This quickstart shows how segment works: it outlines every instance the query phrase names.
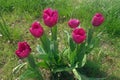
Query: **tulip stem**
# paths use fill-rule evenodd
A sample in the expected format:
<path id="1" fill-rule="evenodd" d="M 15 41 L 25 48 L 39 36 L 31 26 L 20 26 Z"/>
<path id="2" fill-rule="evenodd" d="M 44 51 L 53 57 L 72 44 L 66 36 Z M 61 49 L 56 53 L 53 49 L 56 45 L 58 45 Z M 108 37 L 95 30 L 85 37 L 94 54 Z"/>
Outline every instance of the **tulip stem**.
<path id="1" fill-rule="evenodd" d="M 37 80 L 43 80 L 43 78 L 41 74 L 41 72 L 35 63 L 35 61 L 32 55 L 29 55 L 28 60 L 30 67 L 34 70 L 37 75 L 36 79 L 37 77 Z"/>
<path id="2" fill-rule="evenodd" d="M 52 40 L 55 40 L 56 42 L 57 38 L 57 26 L 53 26 L 55 27 L 51 28 L 51 32 Z"/>

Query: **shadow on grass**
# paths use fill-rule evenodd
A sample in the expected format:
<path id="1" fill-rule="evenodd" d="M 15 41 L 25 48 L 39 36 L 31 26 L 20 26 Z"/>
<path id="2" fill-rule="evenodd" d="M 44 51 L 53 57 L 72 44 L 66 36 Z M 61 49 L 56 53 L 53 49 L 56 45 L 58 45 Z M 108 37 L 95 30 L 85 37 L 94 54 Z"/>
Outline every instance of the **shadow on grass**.
<path id="1" fill-rule="evenodd" d="M 84 67 L 77 69 L 79 72 L 80 73 L 84 76 L 84 74 L 87 79 L 82 79 L 85 80 L 120 80 L 120 77 L 110 75 L 109 77 L 108 74 L 105 72 L 100 70 L 100 65 L 91 61 L 88 61 L 85 65 Z"/>
<path id="2" fill-rule="evenodd" d="M 75 80 L 73 74 L 65 71 L 61 72 L 60 72 L 53 74 L 52 75 L 50 80 Z"/>
<path id="3" fill-rule="evenodd" d="M 79 72 L 80 73 L 87 76 L 88 77 L 102 78 L 105 78 L 107 76 L 107 72 L 106 74 L 105 72 L 100 70 L 100 65 L 91 61 L 87 61 L 87 62 L 84 67 L 77 69 Z"/>
<path id="4" fill-rule="evenodd" d="M 84 67 L 80 68 L 77 68 L 77 70 L 81 75 L 82 80 L 120 80 L 120 77 L 112 76 L 113 75 L 107 76 L 109 75 L 105 72 L 101 70 L 100 69 L 101 66 L 98 64 L 92 61 L 87 61 L 87 62 Z M 64 72 L 58 72 L 60 73 L 53 74 L 50 80 L 76 80 L 74 77 L 74 76 L 72 72 L 68 72 L 62 71 Z"/>
<path id="5" fill-rule="evenodd" d="M 120 80 L 120 77 L 114 76 L 109 76 L 109 77 L 105 79 L 107 80 Z"/>

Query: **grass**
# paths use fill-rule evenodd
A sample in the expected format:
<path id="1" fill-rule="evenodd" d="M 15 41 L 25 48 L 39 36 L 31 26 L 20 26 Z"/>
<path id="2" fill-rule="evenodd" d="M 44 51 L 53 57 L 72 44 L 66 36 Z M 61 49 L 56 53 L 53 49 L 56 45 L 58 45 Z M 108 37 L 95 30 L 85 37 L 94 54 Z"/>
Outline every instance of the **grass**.
<path id="1" fill-rule="evenodd" d="M 17 58 L 14 54 L 15 49 L 16 50 L 18 41 L 24 41 L 22 40 L 28 41 L 31 45 L 36 44 L 31 47 L 35 50 L 35 46 L 37 45 L 37 40 L 34 39 L 29 32 L 29 28 L 31 23 L 35 20 L 39 20 L 47 31 L 48 29 L 41 21 L 42 19 L 41 12 L 44 8 L 49 7 L 53 7 L 51 8 L 57 9 L 60 15 L 59 25 L 59 29 L 62 34 L 60 34 L 60 38 L 64 36 L 63 29 L 68 30 L 68 28 L 67 21 L 71 18 L 76 18 L 80 19 L 81 23 L 81 26 L 87 26 L 84 28 L 91 26 L 91 19 L 93 15 L 97 12 L 102 12 L 105 16 L 105 22 L 102 26 L 97 29 L 97 33 L 103 31 L 103 32 L 100 38 L 100 45 L 97 46 L 90 55 L 90 60 L 98 64 L 98 68 L 107 75 L 107 79 L 105 80 L 120 80 L 120 62 L 119 64 L 120 58 L 120 49 L 119 51 L 120 43 L 120 38 L 118 37 L 120 33 L 120 21 L 119 23 L 120 18 L 119 14 L 120 10 L 119 3 L 120 5 L 120 0 L 77 0 L 76 2 L 73 0 L 56 0 L 58 1 L 51 0 L 47 0 L 41 1 L 43 0 L 37 0 L 33 2 L 33 0 L 9 0 L 11 1 L 5 0 L 0 0 L 0 11 L 2 18 L 0 18 L 0 34 L 4 35 L 0 37 L 0 79 L 7 80 L 13 80 L 17 78 L 18 77 L 14 75 L 13 76 L 12 71 L 15 66 L 19 64 L 19 60 Z M 87 75 L 89 76 L 93 76 L 96 74 L 94 73 L 91 75 Z M 92 67 L 96 65 L 97 64 L 92 64 Z M 3 18 L 5 20 L 5 24 L 3 20 Z M 64 43 L 64 40 L 60 42 Z M 62 44 L 60 47 L 63 48 Z"/>

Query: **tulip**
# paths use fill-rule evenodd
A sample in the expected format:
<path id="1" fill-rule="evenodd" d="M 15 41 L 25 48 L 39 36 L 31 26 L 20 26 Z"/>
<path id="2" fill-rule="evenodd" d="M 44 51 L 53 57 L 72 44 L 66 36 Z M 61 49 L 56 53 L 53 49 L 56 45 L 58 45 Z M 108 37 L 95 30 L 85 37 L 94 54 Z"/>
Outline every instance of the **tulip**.
<path id="1" fill-rule="evenodd" d="M 84 29 L 82 28 L 75 28 L 72 33 L 72 37 L 74 41 L 78 44 L 79 44 L 85 41 L 86 37 L 86 33 Z"/>
<path id="2" fill-rule="evenodd" d="M 42 27 L 38 21 L 34 21 L 36 22 L 33 22 L 30 29 L 29 30 L 34 37 L 38 38 L 42 36 L 44 32 L 44 31 Z"/>
<path id="3" fill-rule="evenodd" d="M 57 24 L 58 20 L 58 12 L 55 10 L 50 9 L 52 8 L 48 8 L 44 10 L 43 13 L 43 18 L 45 25 L 49 26 L 47 27 L 52 27 Z"/>
<path id="4" fill-rule="evenodd" d="M 102 14 L 101 13 L 97 13 L 93 16 L 92 21 L 92 25 L 98 27 L 96 26 L 100 26 L 104 21 L 104 18 Z"/>
<path id="5" fill-rule="evenodd" d="M 29 45 L 28 46 L 27 42 L 18 42 L 18 48 L 15 53 L 19 58 L 24 58 L 28 57 L 31 51 L 31 49 Z"/>
<path id="6" fill-rule="evenodd" d="M 80 22 L 79 20 L 75 19 L 70 19 L 68 22 L 69 27 L 71 28 L 75 28 L 79 26 Z"/>

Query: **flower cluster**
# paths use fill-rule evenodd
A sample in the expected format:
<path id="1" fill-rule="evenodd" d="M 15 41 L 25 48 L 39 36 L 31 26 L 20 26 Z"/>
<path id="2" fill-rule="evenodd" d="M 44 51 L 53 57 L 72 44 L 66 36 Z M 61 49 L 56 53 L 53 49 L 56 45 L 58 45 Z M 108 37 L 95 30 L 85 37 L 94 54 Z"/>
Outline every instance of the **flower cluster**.
<path id="1" fill-rule="evenodd" d="M 75 42 L 79 44 L 80 43 L 84 42 L 84 41 L 86 38 L 86 31 L 82 28 L 77 27 L 80 25 L 80 21 L 77 19 L 70 19 L 68 22 L 69 27 L 74 29 L 72 32 L 72 37 Z M 51 28 L 52 27 L 56 25 L 58 21 L 58 14 L 57 10 L 53 10 L 50 8 L 48 8 L 44 10 L 43 13 L 43 18 L 44 22 L 47 26 Z M 31 51 L 31 49 L 29 45 L 28 46 L 27 42 L 19 42 L 18 45 L 18 50 L 16 50 L 16 55 L 20 58 L 24 58 L 28 56 Z M 35 37 L 38 38 L 39 38 L 43 35 L 44 31 L 42 26 L 41 25 L 38 21 L 34 21 L 36 22 L 33 22 L 30 29 L 29 29 L 31 34 Z M 100 26 L 104 21 L 104 18 L 102 14 L 101 13 L 97 13 L 93 16 L 92 21 L 92 25 L 96 27 L 96 26 Z"/>
<path id="2" fill-rule="evenodd" d="M 90 47 L 92 46 L 90 45 L 95 44 L 91 42 L 92 38 L 91 40 L 92 37 L 91 37 L 93 33 L 91 30 L 92 29 L 88 30 L 88 35 L 87 32 L 82 26 L 81 28 L 80 24 L 81 22 L 77 19 L 71 19 L 68 21 L 68 25 L 72 30 L 70 38 L 68 35 L 68 40 L 69 48 L 68 48 L 63 51 L 63 55 L 67 54 L 67 57 L 66 57 L 68 61 L 65 62 L 69 62 L 67 64 L 63 62 L 63 58 L 64 56 L 59 55 L 59 53 L 62 54 L 60 50 L 59 52 L 57 37 L 57 27 L 56 25 L 58 21 L 59 15 L 57 10 L 50 9 L 52 8 L 48 8 L 43 11 L 43 18 L 44 24 L 50 28 L 51 30 L 51 38 L 49 39 L 45 34 L 44 28 L 42 26 L 39 21 L 34 21 L 29 29 L 30 33 L 36 38 L 40 38 L 42 47 L 39 47 L 40 56 L 45 56 L 41 59 L 43 59 L 43 63 L 40 63 L 42 64 L 44 63 L 45 64 L 44 66 L 49 68 L 53 73 L 57 73 L 57 71 L 59 72 L 63 70 L 63 71 L 72 70 L 78 80 L 80 78 L 77 73 L 76 68 L 79 68 L 75 66 L 79 66 L 81 68 L 83 64 L 82 62 L 84 59 L 84 58 L 93 48 Z M 30 65 L 33 69 L 34 70 L 35 68 L 35 72 L 32 72 L 38 74 L 37 78 L 41 79 L 42 77 L 43 76 L 38 76 L 41 74 L 38 67 L 34 61 L 33 57 L 29 56 L 30 52 L 31 54 L 31 49 L 29 44 L 28 43 L 23 41 L 24 42 L 18 42 L 18 48 L 15 52 L 15 53 L 20 59 L 28 57 L 28 62 L 29 60 Z M 91 23 L 94 27 L 98 27 L 99 26 L 104 22 L 104 18 L 102 14 L 100 13 L 96 13 L 93 17 L 91 21 Z M 59 69 L 60 66 L 64 67 L 62 68 L 64 69 Z M 40 65 L 42 66 L 44 65 Z M 58 67 L 58 71 L 57 69 Z M 43 53 L 45 54 L 42 54 Z"/>

